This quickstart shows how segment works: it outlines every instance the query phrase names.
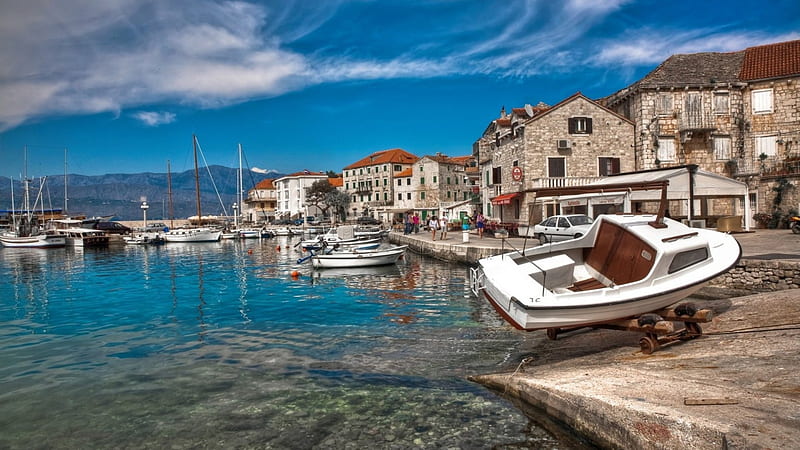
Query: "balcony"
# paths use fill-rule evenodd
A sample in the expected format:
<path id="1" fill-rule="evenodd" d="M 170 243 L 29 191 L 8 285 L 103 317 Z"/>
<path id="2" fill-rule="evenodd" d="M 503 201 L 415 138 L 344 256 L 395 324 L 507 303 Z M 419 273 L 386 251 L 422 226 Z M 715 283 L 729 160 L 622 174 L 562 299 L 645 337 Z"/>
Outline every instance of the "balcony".
<path id="1" fill-rule="evenodd" d="M 694 131 L 701 132 L 709 132 L 717 129 L 715 118 L 714 114 L 691 110 L 687 111 L 681 112 L 678 118 L 678 126 L 680 132 L 690 132 Z"/>

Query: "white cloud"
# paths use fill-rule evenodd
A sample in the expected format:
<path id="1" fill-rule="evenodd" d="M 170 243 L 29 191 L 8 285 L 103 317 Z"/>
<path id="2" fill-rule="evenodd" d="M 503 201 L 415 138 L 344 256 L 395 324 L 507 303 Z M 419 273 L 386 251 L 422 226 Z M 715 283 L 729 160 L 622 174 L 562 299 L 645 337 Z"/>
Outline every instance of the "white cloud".
<path id="1" fill-rule="evenodd" d="M 144 123 L 145 125 L 153 127 L 174 122 L 176 118 L 176 114 L 169 112 L 141 111 L 131 115 L 136 119 Z"/>
<path id="2" fill-rule="evenodd" d="M 269 174 L 278 173 L 280 172 L 274 169 L 263 169 L 255 167 L 254 167 L 250 169 L 253 173 L 254 172 L 262 174 Z"/>

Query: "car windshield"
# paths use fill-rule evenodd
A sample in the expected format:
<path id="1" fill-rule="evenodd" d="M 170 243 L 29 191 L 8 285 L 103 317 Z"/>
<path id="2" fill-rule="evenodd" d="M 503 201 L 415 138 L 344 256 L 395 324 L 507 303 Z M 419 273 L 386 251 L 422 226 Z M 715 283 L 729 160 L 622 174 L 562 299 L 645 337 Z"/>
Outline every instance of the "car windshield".
<path id="1" fill-rule="evenodd" d="M 572 224 L 573 226 L 578 225 L 587 225 L 592 223 L 593 221 L 590 217 L 583 215 L 578 215 L 576 216 L 569 216 L 569 220 Z"/>

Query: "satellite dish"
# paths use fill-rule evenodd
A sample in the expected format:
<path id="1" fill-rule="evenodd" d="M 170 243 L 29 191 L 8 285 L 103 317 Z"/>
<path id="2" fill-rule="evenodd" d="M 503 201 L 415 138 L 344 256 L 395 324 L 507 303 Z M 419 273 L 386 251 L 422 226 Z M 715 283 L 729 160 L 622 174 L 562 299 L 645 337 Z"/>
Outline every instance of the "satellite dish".
<path id="1" fill-rule="evenodd" d="M 533 117 L 534 113 L 533 108 L 530 104 L 525 104 L 525 110 L 529 117 Z"/>

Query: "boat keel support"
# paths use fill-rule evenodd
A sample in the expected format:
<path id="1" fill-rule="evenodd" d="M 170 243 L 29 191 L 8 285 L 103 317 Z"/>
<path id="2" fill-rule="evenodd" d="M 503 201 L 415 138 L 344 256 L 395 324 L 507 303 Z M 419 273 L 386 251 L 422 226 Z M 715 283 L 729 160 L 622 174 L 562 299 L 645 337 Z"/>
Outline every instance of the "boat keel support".
<path id="1" fill-rule="evenodd" d="M 713 317 L 712 311 L 707 309 L 698 309 L 691 303 L 683 303 L 674 307 L 662 309 L 631 318 L 619 319 L 580 327 L 568 328 L 548 328 L 546 332 L 549 339 L 554 341 L 561 334 L 585 328 L 598 328 L 645 333 L 639 342 L 642 354 L 651 354 L 663 346 L 676 342 L 694 339 L 702 335 L 702 330 L 700 323 L 710 322 Z M 675 330 L 675 322 L 682 322 L 683 327 Z"/>

